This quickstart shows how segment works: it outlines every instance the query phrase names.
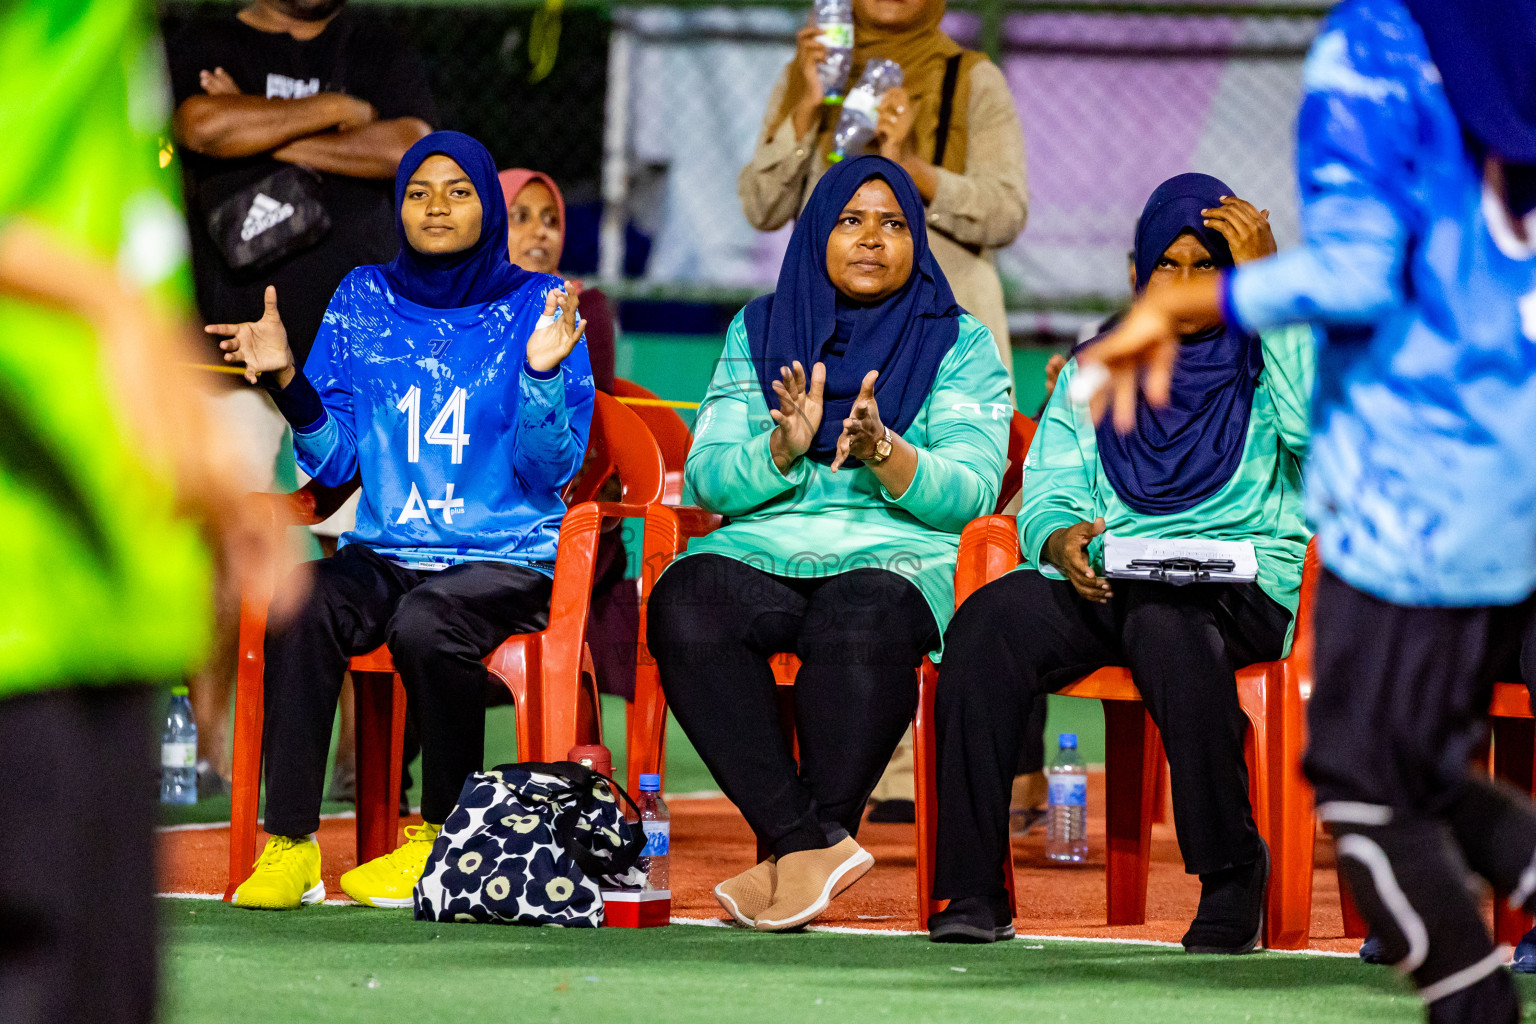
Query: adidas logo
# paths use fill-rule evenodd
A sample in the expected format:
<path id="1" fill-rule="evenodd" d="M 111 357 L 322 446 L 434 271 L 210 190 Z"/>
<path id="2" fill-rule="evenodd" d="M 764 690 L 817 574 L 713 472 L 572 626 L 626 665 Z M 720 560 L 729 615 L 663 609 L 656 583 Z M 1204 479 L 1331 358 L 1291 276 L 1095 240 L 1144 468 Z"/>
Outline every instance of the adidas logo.
<path id="1" fill-rule="evenodd" d="M 294 215 L 295 209 L 291 203 L 280 203 L 263 193 L 257 193 L 243 223 L 241 237 L 243 241 L 248 241 Z"/>

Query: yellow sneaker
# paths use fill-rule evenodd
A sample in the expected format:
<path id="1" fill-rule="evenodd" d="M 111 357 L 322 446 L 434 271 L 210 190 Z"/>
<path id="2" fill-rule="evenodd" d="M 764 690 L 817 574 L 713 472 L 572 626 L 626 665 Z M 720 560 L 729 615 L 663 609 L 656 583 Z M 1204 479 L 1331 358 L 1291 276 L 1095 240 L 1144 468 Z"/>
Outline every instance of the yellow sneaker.
<path id="1" fill-rule="evenodd" d="M 440 824 L 405 827 L 406 842 L 394 851 L 365 863 L 343 874 L 340 879 L 341 889 L 358 904 L 378 908 L 408 908 L 413 906 L 413 888 L 422 876 L 428 856 L 441 828 Z"/>
<path id="2" fill-rule="evenodd" d="M 294 838 L 273 836 L 254 865 L 252 875 L 236 889 L 232 902 L 235 906 L 250 909 L 289 910 L 322 901 L 325 897 L 325 890 L 320 871 L 321 861 L 320 849 L 313 837 Z"/>

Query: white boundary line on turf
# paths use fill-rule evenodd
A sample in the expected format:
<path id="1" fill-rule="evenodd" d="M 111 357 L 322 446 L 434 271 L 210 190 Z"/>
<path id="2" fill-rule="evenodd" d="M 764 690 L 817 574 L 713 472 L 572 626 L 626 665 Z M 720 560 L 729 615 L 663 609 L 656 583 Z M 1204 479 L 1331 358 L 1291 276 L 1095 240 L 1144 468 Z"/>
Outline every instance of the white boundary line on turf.
<path id="1" fill-rule="evenodd" d="M 186 892 L 162 892 L 156 894 L 157 898 L 168 899 L 180 899 L 221 902 L 223 898 L 221 894 Z M 359 905 L 350 899 L 328 898 L 323 901 L 324 905 L 343 906 L 354 906 Z"/>
<path id="2" fill-rule="evenodd" d="M 1179 949 L 1183 948 L 1180 943 L 1134 938 L 1019 934 L 1011 941 L 1085 943 L 1099 943 Z M 860 928 L 841 926 L 812 926 L 805 929 L 811 932 L 842 935 L 868 935 L 892 937 L 905 937 L 927 935 L 921 931 L 894 929 Z M 700 919 L 671 917 L 670 924 L 725 928 L 746 931 L 722 919 Z M 1338 958 L 1355 958 L 1358 954 L 1347 952 L 1319 950 L 1260 950 L 1255 951 Z"/>

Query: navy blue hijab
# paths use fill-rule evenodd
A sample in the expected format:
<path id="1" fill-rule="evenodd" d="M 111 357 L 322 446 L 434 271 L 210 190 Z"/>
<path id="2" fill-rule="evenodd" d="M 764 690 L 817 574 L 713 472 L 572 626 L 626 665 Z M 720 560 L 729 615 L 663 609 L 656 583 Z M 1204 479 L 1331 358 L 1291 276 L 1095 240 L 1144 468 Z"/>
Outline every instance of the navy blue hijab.
<path id="1" fill-rule="evenodd" d="M 507 214 L 494 161 L 484 146 L 472 137 L 455 131 L 441 131 L 428 135 L 410 147 L 398 166 L 395 183 L 395 215 L 400 253 L 382 269 L 394 293 L 421 306 L 440 309 L 460 308 L 497 301 L 517 290 L 533 275 L 509 263 L 507 235 Z M 438 153 L 453 159 L 465 172 L 481 200 L 482 216 L 479 238 L 470 249 L 446 255 L 422 254 L 409 246 L 400 212 L 408 182 L 428 157 Z"/>
<path id="2" fill-rule="evenodd" d="M 1172 379 L 1169 405 L 1159 409 L 1139 401 L 1136 428 L 1122 436 L 1106 416 L 1097 429 L 1099 459 L 1114 490 L 1129 507 L 1142 514 L 1168 515 L 1189 509 L 1220 490 L 1240 466 L 1246 442 L 1253 395 L 1263 364 L 1261 344 L 1257 336 L 1223 324 L 1204 332 L 1184 336 Z M 1134 252 L 1138 294 L 1144 291 L 1161 255 L 1182 233 L 1196 236 L 1220 268 L 1233 266 L 1229 244 L 1219 232 L 1205 227 L 1200 210 L 1219 207 L 1221 197 L 1235 194 L 1226 184 L 1209 175 L 1190 173 L 1167 179 L 1150 197 L 1137 224 Z"/>
<path id="3" fill-rule="evenodd" d="M 781 368 L 799 359 L 808 376 L 817 360 L 826 363 L 823 417 L 807 457 L 827 465 L 835 458 L 836 444 L 868 370 L 880 370 L 874 390 L 882 421 L 895 434 L 910 428 L 932 389 L 940 364 L 957 340 L 960 308 L 928 245 L 923 202 L 910 176 L 898 164 L 879 156 L 862 156 L 835 164 L 821 177 L 793 230 L 774 293 L 752 300 L 743 312 L 751 355 L 760 385 L 771 409 L 779 406 L 772 385 Z M 844 207 L 866 181 L 877 178 L 888 183 L 907 220 L 913 241 L 913 271 L 902 289 L 878 304 L 860 305 L 840 296 L 826 270 L 826 243 Z"/>
<path id="4" fill-rule="evenodd" d="M 1406 5 L 1424 33 L 1428 48 L 1440 73 L 1449 102 L 1466 131 L 1486 149 L 1511 166 L 1506 169 L 1509 205 L 1518 217 L 1536 207 L 1536 0 L 1406 0 Z"/>

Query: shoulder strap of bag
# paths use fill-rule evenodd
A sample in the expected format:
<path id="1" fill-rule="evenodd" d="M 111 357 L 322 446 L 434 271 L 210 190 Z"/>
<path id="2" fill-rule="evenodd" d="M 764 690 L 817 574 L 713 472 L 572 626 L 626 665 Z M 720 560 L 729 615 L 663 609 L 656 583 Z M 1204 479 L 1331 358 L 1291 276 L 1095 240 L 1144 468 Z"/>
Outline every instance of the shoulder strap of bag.
<path id="1" fill-rule="evenodd" d="M 932 164 L 936 167 L 942 167 L 953 113 L 954 102 L 963 53 L 950 56 L 946 61 L 945 73 L 943 78 Z"/>
<path id="2" fill-rule="evenodd" d="M 597 802 L 591 791 L 595 781 L 604 781 L 612 793 L 633 811 L 637 822 L 640 817 L 639 808 L 630 796 L 616 781 L 583 765 L 573 762 L 530 763 L 515 766 L 528 771 L 556 776 L 570 783 L 578 796 L 576 804 L 562 812 L 551 825 L 554 838 L 586 875 L 594 879 L 604 875 L 623 873 L 635 864 L 643 852 L 646 842 L 643 829 L 636 828 L 627 843 L 618 850 L 609 862 L 600 861 L 580 841 L 577 826 L 582 817 Z"/>

